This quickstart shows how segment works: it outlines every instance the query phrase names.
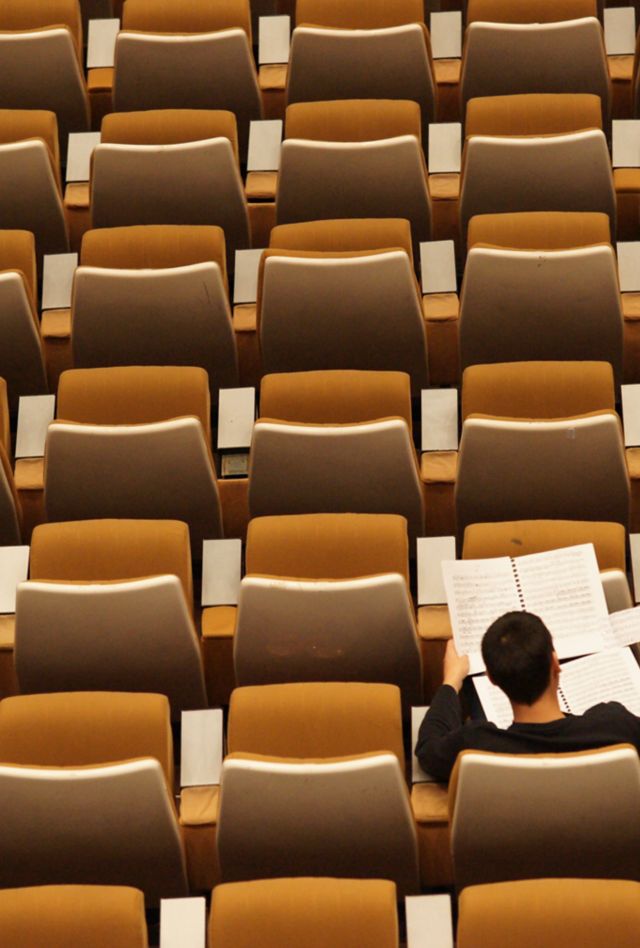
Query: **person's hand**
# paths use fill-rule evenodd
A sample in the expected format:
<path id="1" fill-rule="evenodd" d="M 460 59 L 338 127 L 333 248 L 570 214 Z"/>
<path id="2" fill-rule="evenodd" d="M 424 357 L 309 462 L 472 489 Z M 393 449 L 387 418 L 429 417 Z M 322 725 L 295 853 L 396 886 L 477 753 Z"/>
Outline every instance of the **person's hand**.
<path id="1" fill-rule="evenodd" d="M 455 647 L 453 639 L 450 639 L 447 644 L 444 657 L 444 667 L 443 684 L 451 685 L 458 693 L 462 686 L 463 681 L 468 674 L 470 666 L 468 656 L 464 655 L 460 656 Z"/>

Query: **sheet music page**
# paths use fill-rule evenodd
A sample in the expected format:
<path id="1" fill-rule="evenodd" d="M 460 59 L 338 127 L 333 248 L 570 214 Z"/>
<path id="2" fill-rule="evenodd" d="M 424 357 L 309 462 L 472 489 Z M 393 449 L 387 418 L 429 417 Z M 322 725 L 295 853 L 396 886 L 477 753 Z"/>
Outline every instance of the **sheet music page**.
<path id="1" fill-rule="evenodd" d="M 608 613 L 593 544 L 584 544 L 552 551 L 520 557 L 514 561 L 526 610 L 539 616 L 552 634 L 556 652 L 560 658 L 569 658 L 604 649 L 603 628 L 608 628 Z"/>
<path id="2" fill-rule="evenodd" d="M 490 682 L 486 675 L 479 675 L 473 679 L 473 683 L 484 711 L 489 721 L 502 728 L 508 728 L 513 721 L 513 715 L 511 706 L 505 694 L 498 688 Z"/>
<path id="3" fill-rule="evenodd" d="M 602 630 L 606 648 L 618 648 L 633 645 L 640 643 L 640 607 L 636 607 L 609 614 L 608 627 Z"/>
<path id="4" fill-rule="evenodd" d="M 445 561 L 442 565 L 443 577 L 455 644 L 458 653 L 469 655 L 471 675 L 483 671 L 484 667 L 480 653 L 482 637 L 491 623 L 506 612 L 522 609 L 518 594 L 511 562 L 508 556 L 483 560 Z"/>
<path id="5" fill-rule="evenodd" d="M 640 715 L 640 668 L 629 648 L 621 648 L 604 651 L 563 665 L 560 678 L 560 687 L 567 700 L 570 709 L 573 714 L 580 714 L 602 701 L 618 701 L 636 715 Z"/>

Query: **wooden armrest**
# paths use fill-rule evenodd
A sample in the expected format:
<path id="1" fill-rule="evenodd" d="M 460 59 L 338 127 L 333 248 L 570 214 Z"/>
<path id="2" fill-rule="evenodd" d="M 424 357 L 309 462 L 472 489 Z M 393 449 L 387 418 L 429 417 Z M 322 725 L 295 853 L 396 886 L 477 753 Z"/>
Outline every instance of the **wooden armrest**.
<path id="1" fill-rule="evenodd" d="M 66 185 L 64 199 L 64 204 L 66 208 L 75 209 L 88 209 L 90 205 L 90 184 L 87 182 L 80 182 L 78 183 L 70 183 Z"/>
<path id="2" fill-rule="evenodd" d="M 454 59 L 440 59 L 434 60 L 433 65 L 434 77 L 437 85 L 455 85 L 459 84 L 461 75 L 461 59 L 456 58 Z"/>
<path id="3" fill-rule="evenodd" d="M 252 171 L 247 174 L 245 186 L 245 193 L 248 201 L 262 200 L 275 201 L 278 177 L 278 172 L 274 171 Z"/>
<path id="4" fill-rule="evenodd" d="M 261 91 L 283 91 L 286 89 L 288 70 L 288 64 L 264 64 L 259 67 L 258 78 L 259 87 Z"/>
<path id="5" fill-rule="evenodd" d="M 202 614 L 202 624 L 201 631 L 203 639 L 224 639 L 233 638 L 235 631 L 237 615 L 237 606 L 211 606 L 203 609 Z"/>
<path id="6" fill-rule="evenodd" d="M 631 82 L 633 75 L 634 59 L 634 55 L 608 55 L 607 60 L 610 79 L 615 82 Z"/>
<path id="7" fill-rule="evenodd" d="M 193 787 L 185 788 L 181 791 L 179 821 L 181 826 L 188 826 L 217 825 L 218 811 L 220 790 L 219 786 L 208 786 L 204 787 Z"/>
<path id="8" fill-rule="evenodd" d="M 429 190 L 432 200 L 445 200 L 458 201 L 460 194 L 460 173 L 454 172 L 430 174 L 428 174 L 428 184 Z"/>
<path id="9" fill-rule="evenodd" d="M 90 94 L 99 92 L 104 93 L 112 92 L 113 87 L 114 71 L 114 67 L 95 67 L 87 69 L 87 87 Z"/>
<path id="10" fill-rule="evenodd" d="M 434 293 L 432 294 L 425 294 L 422 298 L 422 305 L 424 320 L 431 322 L 446 322 L 457 321 L 459 317 L 459 296 L 455 293 Z"/>
<path id="11" fill-rule="evenodd" d="M 43 339 L 66 339 L 70 337 L 71 333 L 71 309 L 53 309 L 43 311 L 41 318 L 41 335 Z"/>
<path id="12" fill-rule="evenodd" d="M 13 651 L 15 638 L 15 614 L 5 614 L 0 616 L 0 651 Z"/>
<path id="13" fill-rule="evenodd" d="M 232 321 L 234 332 L 257 332 L 257 308 L 256 303 L 246 303 L 244 304 L 238 304 L 233 307 L 233 314 Z"/>
<path id="14" fill-rule="evenodd" d="M 636 321 L 640 320 L 640 292 L 627 292 L 621 294 L 622 309 L 624 318 L 627 321 Z"/>
<path id="15" fill-rule="evenodd" d="M 431 782 L 424 782 L 413 786 L 411 792 L 411 805 L 416 822 L 423 825 L 448 825 L 448 788 L 446 784 Z"/>
<path id="16" fill-rule="evenodd" d="M 457 474 L 457 469 L 458 451 L 431 451 L 423 453 L 421 457 L 420 472 L 421 480 L 425 483 L 455 483 Z"/>
<path id="17" fill-rule="evenodd" d="M 452 638 L 452 632 L 449 611 L 446 604 L 437 605 L 419 606 L 417 612 L 417 625 L 418 635 L 421 640 L 434 641 L 446 641 Z"/>
<path id="18" fill-rule="evenodd" d="M 40 491 L 44 490 L 44 458 L 21 458 L 16 461 L 14 473 L 15 484 L 18 491 Z"/>

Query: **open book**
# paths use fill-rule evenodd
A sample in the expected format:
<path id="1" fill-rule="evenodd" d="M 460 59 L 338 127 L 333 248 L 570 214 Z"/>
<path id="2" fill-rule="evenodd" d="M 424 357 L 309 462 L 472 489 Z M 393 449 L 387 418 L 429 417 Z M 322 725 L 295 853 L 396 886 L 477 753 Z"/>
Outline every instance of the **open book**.
<path id="1" fill-rule="evenodd" d="M 596 704 L 605 701 L 618 701 L 633 713 L 640 716 L 640 667 L 629 648 L 612 649 L 562 664 L 559 687 L 559 698 L 562 709 L 565 713 L 581 714 Z M 512 722 L 513 718 L 510 704 L 503 692 L 482 675 L 474 678 L 474 684 L 483 709 L 488 719 L 500 727 L 507 728 Z"/>
<path id="2" fill-rule="evenodd" d="M 504 557 L 480 560 L 447 561 L 442 564 L 443 576 L 455 644 L 458 652 L 469 656 L 471 675 L 484 670 L 480 649 L 482 638 L 490 624 L 506 612 L 526 610 L 539 616 L 552 633 L 555 648 L 560 658 L 568 658 L 602 650 L 608 645 L 604 638 L 610 631 L 606 602 L 593 545 L 585 544 L 516 558 Z"/>

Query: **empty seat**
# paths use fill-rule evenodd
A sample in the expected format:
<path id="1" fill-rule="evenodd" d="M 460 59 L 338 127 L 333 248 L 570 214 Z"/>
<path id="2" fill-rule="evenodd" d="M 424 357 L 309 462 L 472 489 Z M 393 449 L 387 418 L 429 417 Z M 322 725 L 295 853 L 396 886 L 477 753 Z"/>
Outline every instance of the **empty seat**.
<path id="1" fill-rule="evenodd" d="M 199 368 L 138 366 L 101 369 L 71 370 L 61 375 L 57 405 L 57 421 L 50 426 L 46 448 L 45 479 L 45 502 L 50 520 L 72 520 L 111 517 L 182 520 L 190 526 L 193 555 L 200 555 L 202 538 L 221 536 L 222 522 L 216 475 L 210 448 L 210 410 L 207 374 Z"/>
<path id="2" fill-rule="evenodd" d="M 410 539 L 423 534 L 424 526 L 424 499 L 411 432 L 411 407 L 409 377 L 400 373 L 334 371 L 297 373 L 266 376 L 262 383 L 260 417 L 254 427 L 250 459 L 249 502 L 252 516 L 280 514 L 357 512 L 366 513 L 395 513 L 406 517 Z"/>
<path id="3" fill-rule="evenodd" d="M 38 265 L 40 270 L 43 254 L 67 252 L 69 248 L 67 231 L 62 204 L 58 139 L 56 118 L 52 112 L 29 110 L 0 110 L 0 215 L 4 229 L 19 229 L 29 231 L 35 236 Z"/>
<path id="4" fill-rule="evenodd" d="M 390 515 L 327 514 L 255 518 L 250 522 L 247 540 L 247 572 L 241 584 L 233 655 L 238 685 L 302 681 L 357 681 L 394 683 L 400 688 L 405 707 L 422 701 L 422 670 L 414 613 L 408 581 L 408 545 L 405 519 Z"/>
<path id="5" fill-rule="evenodd" d="M 515 213 L 481 214 L 470 218 L 468 232 L 468 246 L 483 245 L 529 250 L 557 250 L 611 242 L 610 219 L 605 213 L 574 212 L 515 212 Z"/>
<path id="6" fill-rule="evenodd" d="M 56 113 L 61 144 L 65 146 L 69 132 L 86 131 L 89 127 L 89 104 L 82 63 L 83 37 L 78 0 L 3 0 L 0 16 L 0 60 L 3 64 L 2 82 L 0 86 L 0 108 L 49 110 Z"/>
<path id="7" fill-rule="evenodd" d="M 117 945 L 121 948 L 147 948 L 148 944 L 143 895 L 139 890 L 123 886 L 53 885 L 0 890 L 0 941 L 5 948 L 24 948 L 28 945 L 46 945 L 50 948 L 67 948 L 75 943 L 86 948 L 103 948 L 107 944 Z"/>
<path id="8" fill-rule="evenodd" d="M 420 112 L 416 103 L 397 101 L 348 100 L 333 102 L 298 103 L 288 106 L 286 114 L 286 138 L 282 147 L 276 206 L 278 224 L 321 219 L 379 217 L 405 218 L 411 222 L 414 253 L 421 241 L 429 239 L 431 227 L 431 210 L 426 175 L 426 168 L 420 142 Z"/>
<path id="9" fill-rule="evenodd" d="M 570 754 L 538 755 L 503 755 L 464 751 L 459 757 L 450 781 L 451 843 L 457 887 L 512 880 L 557 877 L 640 879 L 640 831 L 634 815 L 640 804 L 640 765 L 636 749 L 628 744 L 609 748 Z"/>
<path id="10" fill-rule="evenodd" d="M 249 122 L 262 118 L 262 103 L 251 45 L 251 26 L 248 0 L 235 0 L 223 4 L 190 0 L 179 5 L 155 0 L 128 0 L 123 9 L 123 28 L 116 40 L 114 84 L 114 106 L 117 111 L 131 111 L 147 109 L 227 109 L 236 115 L 241 156 L 246 156 Z"/>
<path id="11" fill-rule="evenodd" d="M 230 709 L 229 755 L 223 763 L 219 824 L 217 837 L 223 881 L 306 875 L 388 879 L 396 882 L 400 896 L 417 890 L 417 854 L 415 829 L 403 772 L 400 703 L 398 689 L 383 685 L 315 683 L 235 690 Z"/>
<path id="12" fill-rule="evenodd" d="M 237 358 L 227 288 L 224 234 L 219 227 L 194 227 L 171 225 L 146 226 L 97 229 L 84 235 L 80 268 L 75 272 L 72 303 L 72 348 L 76 367 L 128 365 L 199 365 L 207 371 L 214 399 L 220 387 L 232 387 L 238 384 Z"/>
<path id="13" fill-rule="evenodd" d="M 137 224 L 196 224 L 221 226 L 225 235 L 228 270 L 233 271 L 235 249 L 249 246 L 248 214 L 239 170 L 237 136 L 235 118 L 230 112 L 202 110 L 151 110 L 146 112 L 112 113 L 103 119 L 101 144 L 94 150 L 91 183 L 91 212 L 94 227 L 113 227 Z"/>
<path id="14" fill-rule="evenodd" d="M 633 948 L 640 935 L 640 890 L 637 882 L 607 879 L 557 879 L 553 878 L 466 887 L 460 896 L 457 941 L 459 948 L 474 948 L 481 944 L 489 944 L 494 948 L 507 948 L 516 943 L 522 948 L 552 948 L 560 942 L 567 948 L 582 948 L 587 945 L 601 948 L 613 942 L 621 948 Z"/>
<path id="15" fill-rule="evenodd" d="M 22 518 L 22 511 L 15 485 L 11 463 L 11 437 L 8 399 L 6 382 L 0 377 L 0 545 L 17 545 L 21 544 Z"/>
<path id="16" fill-rule="evenodd" d="M 498 95 L 471 98 L 466 104 L 465 133 L 468 138 L 473 135 L 510 136 L 559 134 L 594 128 L 602 128 L 603 124 L 600 98 L 596 95 L 587 93 L 522 93 L 524 94 Z"/>
<path id="17" fill-rule="evenodd" d="M 262 256 L 259 273 L 257 313 L 263 368 L 266 373 L 320 369 L 369 369 L 406 371 L 410 375 L 414 395 L 427 385 L 426 336 L 420 291 L 414 273 L 409 222 L 389 219 L 387 242 L 381 246 L 385 222 L 383 218 L 373 222 L 371 239 L 367 240 L 367 220 L 324 221 L 279 227 L 269 249 Z M 315 225 L 319 232 L 317 246 L 313 246 L 312 232 Z M 298 238 L 295 233 L 298 228 L 303 232 Z M 307 249 L 298 249 L 302 242 Z M 332 250 L 324 249 L 330 242 Z"/>
<path id="18" fill-rule="evenodd" d="M 37 316 L 37 291 L 35 245 L 33 234 L 26 231 L 16 230 L 2 230 L 0 234 L 0 309 L 2 316 L 0 323 L 0 374 L 7 382 L 11 411 L 17 410 L 19 396 L 43 394 L 48 390 L 39 323 Z"/>
<path id="19" fill-rule="evenodd" d="M 398 939 L 395 886 L 390 881 L 317 878 L 289 878 L 218 885 L 213 892 L 209 928 L 210 942 L 218 948 L 252 948 L 258 943 L 264 948 L 294 948 L 304 943 L 309 948 L 359 948 L 365 944 L 371 948 L 398 948 Z"/>
<path id="20" fill-rule="evenodd" d="M 159 898 L 187 895 L 185 858 L 173 800 L 173 757 L 168 702 L 158 695 L 77 692 L 69 694 L 23 696 L 5 699 L 0 705 L 0 798 L 5 816 L 0 834 L 3 857 L 0 867 L 1 887 L 58 884 L 128 885 L 143 890 L 147 904 L 157 904 Z"/>

